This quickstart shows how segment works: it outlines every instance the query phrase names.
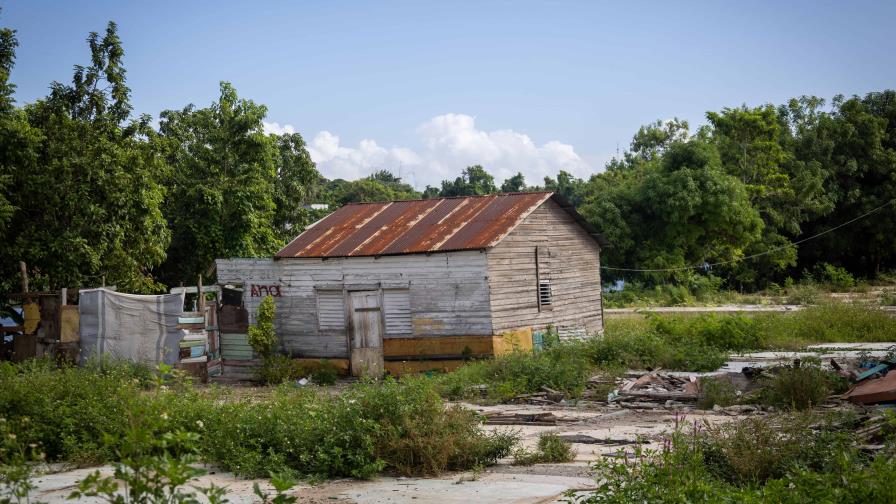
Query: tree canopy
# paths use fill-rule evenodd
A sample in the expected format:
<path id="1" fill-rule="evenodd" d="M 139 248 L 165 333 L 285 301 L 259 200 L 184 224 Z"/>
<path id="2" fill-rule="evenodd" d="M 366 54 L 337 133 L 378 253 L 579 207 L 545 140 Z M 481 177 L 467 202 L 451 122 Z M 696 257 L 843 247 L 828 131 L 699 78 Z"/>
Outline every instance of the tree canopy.
<path id="1" fill-rule="evenodd" d="M 563 170 L 545 176 L 542 185 L 529 186 L 521 171 L 498 183 L 483 165 L 459 167 L 459 175 L 419 191 L 383 166 L 358 180 L 328 179 L 319 173 L 300 134 L 269 135 L 263 130 L 267 107 L 239 95 L 231 84 L 221 81 L 217 99 L 208 105 L 161 111 L 157 128 L 149 115 L 134 115 L 126 74 L 125 52 L 114 22 L 103 32 L 88 35 L 89 61 L 74 66 L 70 80 L 51 83 L 48 95 L 24 106 L 15 102 L 12 80 L 18 44 L 14 30 L 0 29 L 0 239 L 0 289 L 14 290 L 18 282 L 18 261 L 26 261 L 34 288 L 87 287 L 105 281 L 129 292 L 157 292 L 206 272 L 214 259 L 224 257 L 268 257 L 318 218 L 348 203 L 550 190 L 570 201 L 612 244 L 603 251 L 604 278 L 635 278 L 647 282 L 687 281 L 699 274 L 735 288 L 757 289 L 829 263 L 870 278 L 896 266 L 896 93 L 888 89 L 859 96 L 836 96 L 829 102 L 814 96 L 797 97 L 781 105 L 739 106 L 706 113 L 706 123 L 692 131 L 685 120 L 654 121 L 638 129 L 626 151 L 583 178 Z"/>

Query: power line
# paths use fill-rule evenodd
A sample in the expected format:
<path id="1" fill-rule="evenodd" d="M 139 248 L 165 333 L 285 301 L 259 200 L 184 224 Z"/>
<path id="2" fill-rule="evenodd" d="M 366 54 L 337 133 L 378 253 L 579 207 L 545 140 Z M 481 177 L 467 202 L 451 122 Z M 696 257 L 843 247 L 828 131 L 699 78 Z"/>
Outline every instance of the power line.
<path id="1" fill-rule="evenodd" d="M 742 258 L 712 263 L 706 263 L 698 265 L 672 268 L 645 269 L 633 268 L 621 268 L 605 266 L 601 266 L 601 269 L 616 271 L 637 272 L 671 272 L 688 270 L 693 269 L 703 269 L 710 267 L 728 264 L 755 258 L 782 250 L 791 246 L 800 244 L 817 238 L 853 223 L 881 210 L 886 207 L 896 202 L 895 198 L 855 218 L 812 236 L 784 245 L 767 250 L 759 253 L 746 256 Z"/>

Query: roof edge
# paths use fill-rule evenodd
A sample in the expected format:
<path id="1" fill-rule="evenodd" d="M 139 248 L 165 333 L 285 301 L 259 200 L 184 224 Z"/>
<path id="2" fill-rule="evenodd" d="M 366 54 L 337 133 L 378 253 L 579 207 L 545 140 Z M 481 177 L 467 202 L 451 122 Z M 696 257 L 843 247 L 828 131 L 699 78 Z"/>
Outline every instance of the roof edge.
<path id="1" fill-rule="evenodd" d="M 584 229 L 585 229 L 592 238 L 599 244 L 602 249 L 610 246 L 610 242 L 582 215 L 578 212 L 573 204 L 567 199 L 554 191 L 550 198 L 554 201 Z"/>

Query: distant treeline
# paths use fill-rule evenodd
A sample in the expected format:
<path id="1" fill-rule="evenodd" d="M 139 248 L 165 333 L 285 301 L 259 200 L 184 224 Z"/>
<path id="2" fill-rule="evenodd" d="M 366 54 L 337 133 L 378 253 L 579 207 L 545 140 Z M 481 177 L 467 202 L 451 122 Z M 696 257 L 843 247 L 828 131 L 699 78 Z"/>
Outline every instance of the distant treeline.
<path id="1" fill-rule="evenodd" d="M 731 288 L 758 289 L 830 263 L 869 279 L 896 264 L 896 92 L 889 90 L 858 97 L 836 97 L 828 104 L 816 97 L 800 97 L 780 106 L 740 107 L 707 113 L 707 124 L 692 132 L 684 121 L 657 122 L 640 128 L 626 153 L 584 181 L 563 171 L 531 187 L 520 173 L 498 184 L 482 165 L 464 167 L 459 177 L 419 192 L 385 169 L 358 181 L 327 180 L 318 173 L 300 134 L 264 134 L 265 107 L 238 96 L 231 84 L 221 83 L 219 99 L 207 107 L 161 111 L 157 129 L 148 115 L 133 116 L 123 63 L 124 52 L 113 22 L 104 33 L 89 35 L 90 62 L 76 66 L 70 84 L 52 82 L 48 96 L 28 105 L 16 105 L 11 77 L 17 44 L 13 29 L 0 32 L 0 291 L 17 290 L 19 260 L 27 261 L 34 288 L 94 286 L 104 279 L 124 291 L 153 292 L 184 282 L 191 283 L 219 257 L 267 257 L 328 210 L 312 209 L 311 203 L 329 203 L 331 210 L 342 203 L 548 189 L 560 192 L 612 242 L 602 255 L 605 265 L 626 269 L 671 270 L 648 272 L 604 271 L 604 278 L 635 278 L 646 283 L 708 281 Z M 796 243 L 872 211 L 870 215 L 816 239 Z"/>

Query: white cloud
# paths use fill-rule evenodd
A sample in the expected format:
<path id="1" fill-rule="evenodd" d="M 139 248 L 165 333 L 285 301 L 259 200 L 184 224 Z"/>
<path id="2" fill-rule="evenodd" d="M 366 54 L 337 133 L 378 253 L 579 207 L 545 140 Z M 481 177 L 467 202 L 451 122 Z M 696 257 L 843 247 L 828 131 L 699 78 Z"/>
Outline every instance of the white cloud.
<path id="1" fill-rule="evenodd" d="M 279 135 L 288 134 L 292 134 L 296 131 L 293 125 L 287 124 L 281 125 L 276 122 L 263 122 L 263 129 L 266 134 L 271 134 L 271 133 Z"/>
<path id="2" fill-rule="evenodd" d="M 416 129 L 420 142 L 421 148 L 396 147 L 386 148 L 371 139 L 361 140 L 357 146 L 344 146 L 338 136 L 328 131 L 321 131 L 308 144 L 309 152 L 323 175 L 329 178 L 354 179 L 368 175 L 377 169 L 387 169 L 397 174 L 400 165 L 407 182 L 415 182 L 419 189 L 428 184 L 437 186 L 443 180 L 456 178 L 467 165 L 482 164 L 495 178 L 497 184 L 521 171 L 529 184 L 540 184 L 546 175 L 555 176 L 560 169 L 581 177 L 591 173 L 588 164 L 575 151 L 574 146 L 554 140 L 538 145 L 528 135 L 507 129 L 488 131 L 478 129 L 472 116 L 461 114 L 445 114 L 431 118 Z M 265 130 L 280 134 L 294 131 L 293 126 L 265 123 Z"/>

